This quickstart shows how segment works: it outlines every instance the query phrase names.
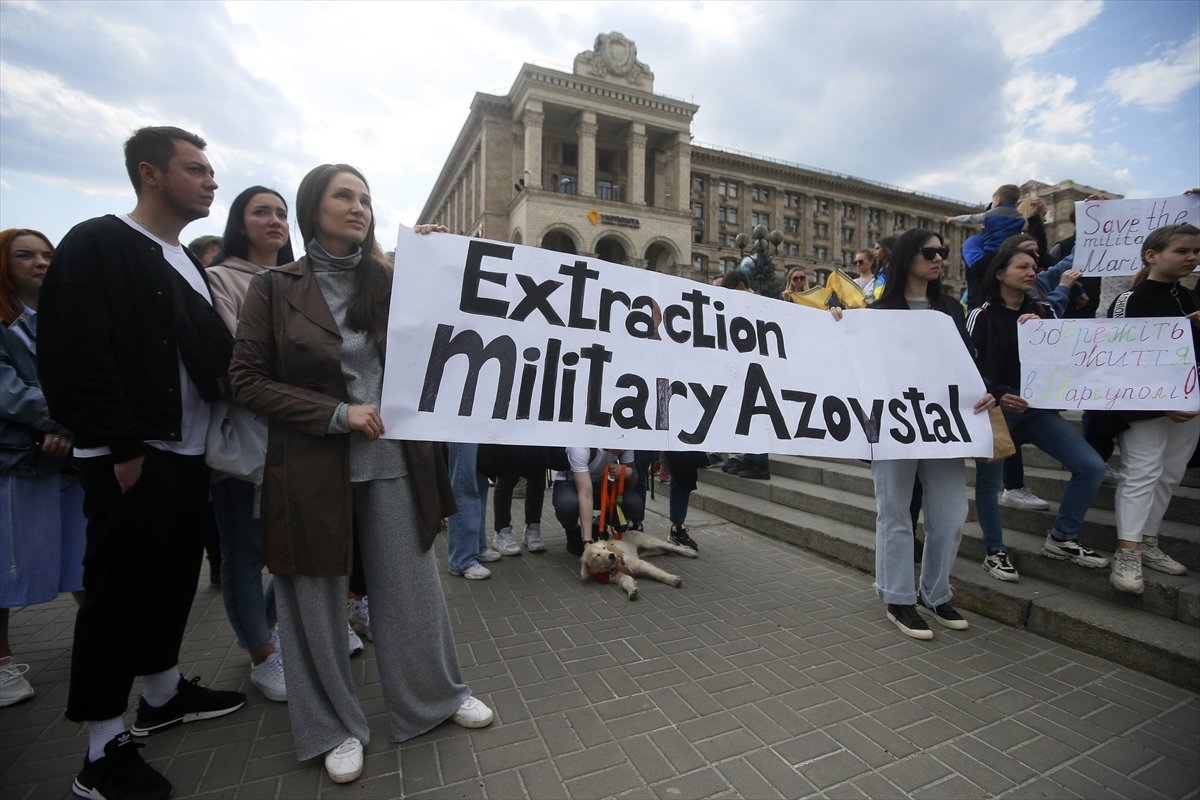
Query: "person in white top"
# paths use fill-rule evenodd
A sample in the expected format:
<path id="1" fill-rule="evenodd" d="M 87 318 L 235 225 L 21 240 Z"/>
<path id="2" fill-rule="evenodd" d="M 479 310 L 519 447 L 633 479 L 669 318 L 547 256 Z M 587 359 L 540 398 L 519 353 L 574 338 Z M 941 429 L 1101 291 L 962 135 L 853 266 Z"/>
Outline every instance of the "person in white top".
<path id="1" fill-rule="evenodd" d="M 625 519 L 641 519 L 644 508 L 643 502 L 634 489 L 638 480 L 634 466 L 635 451 L 631 449 L 602 449 L 571 447 L 566 449 L 570 472 L 556 472 L 553 494 L 553 504 L 557 518 L 566 531 L 567 551 L 574 555 L 582 554 L 584 546 L 593 540 L 593 512 L 600 509 L 602 481 L 612 482 L 608 489 L 620 488 L 620 510 Z M 615 511 L 606 511 L 610 525 L 618 519 Z"/>

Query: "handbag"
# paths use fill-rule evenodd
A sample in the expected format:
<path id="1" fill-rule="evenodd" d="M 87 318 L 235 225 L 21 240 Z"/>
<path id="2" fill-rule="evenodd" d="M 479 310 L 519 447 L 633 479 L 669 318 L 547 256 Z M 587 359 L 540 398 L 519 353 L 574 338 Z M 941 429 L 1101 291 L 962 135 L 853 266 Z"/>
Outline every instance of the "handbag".
<path id="1" fill-rule="evenodd" d="M 207 431 L 205 458 L 207 465 L 215 471 L 259 485 L 262 481 L 267 449 L 268 430 L 265 421 L 248 409 L 224 400 L 212 402 L 210 423 Z"/>
<path id="2" fill-rule="evenodd" d="M 976 460 L 982 463 L 995 463 L 1003 460 L 1016 453 L 1016 448 L 1009 431 L 1003 412 L 999 406 L 992 406 L 989 410 L 989 419 L 992 427 L 993 453 L 992 458 L 977 458 Z"/>

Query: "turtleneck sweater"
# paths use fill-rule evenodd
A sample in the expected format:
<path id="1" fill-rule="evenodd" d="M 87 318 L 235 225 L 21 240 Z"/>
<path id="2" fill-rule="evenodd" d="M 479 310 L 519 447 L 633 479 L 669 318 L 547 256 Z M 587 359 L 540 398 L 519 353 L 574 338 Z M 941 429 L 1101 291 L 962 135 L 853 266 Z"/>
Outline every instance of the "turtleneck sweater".
<path id="1" fill-rule="evenodd" d="M 365 332 L 351 329 L 346 321 L 346 313 L 353 294 L 355 271 L 362 259 L 361 247 L 346 257 L 332 257 L 314 240 L 306 245 L 306 256 L 323 297 L 338 327 L 342 342 L 340 363 L 351 405 L 380 405 L 382 391 L 383 363 L 379 347 L 367 340 Z M 329 433 L 350 433 L 349 469 L 351 483 L 402 477 L 408 474 L 402 443 L 397 440 L 378 439 L 369 441 L 363 433 L 350 430 L 347 422 L 348 404 L 343 403 L 337 408 L 329 427 Z"/>

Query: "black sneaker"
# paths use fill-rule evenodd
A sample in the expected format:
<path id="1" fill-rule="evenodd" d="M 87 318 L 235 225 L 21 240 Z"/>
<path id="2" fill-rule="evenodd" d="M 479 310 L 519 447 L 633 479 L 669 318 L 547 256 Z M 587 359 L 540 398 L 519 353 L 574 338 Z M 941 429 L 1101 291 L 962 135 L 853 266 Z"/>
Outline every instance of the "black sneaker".
<path id="1" fill-rule="evenodd" d="M 887 618 L 895 624 L 903 634 L 915 639 L 926 640 L 933 640 L 933 633 L 917 611 L 915 605 L 905 605 L 887 604 Z"/>
<path id="2" fill-rule="evenodd" d="M 669 541 L 677 545 L 698 551 L 698 544 L 690 537 L 688 529 L 684 526 L 680 525 L 673 525 L 669 535 Z"/>
<path id="3" fill-rule="evenodd" d="M 949 602 L 934 607 L 927 604 L 922 597 L 918 597 L 918 602 L 920 606 L 930 611 L 936 620 L 945 627 L 954 630 L 967 630 L 969 626 L 967 621 L 953 608 Z"/>
<path id="4" fill-rule="evenodd" d="M 722 468 L 722 472 L 736 475 L 742 470 L 742 459 L 731 458 L 726 461 Z"/>
<path id="5" fill-rule="evenodd" d="M 137 716 L 130 732 L 135 736 L 149 736 L 181 724 L 224 716 L 242 707 L 247 699 L 241 692 L 214 690 L 198 686 L 199 676 L 188 681 L 180 677 L 177 695 L 161 707 L 150 706 L 143 697 L 139 701 Z"/>
<path id="6" fill-rule="evenodd" d="M 105 745 L 103 757 L 92 763 L 85 757 L 83 768 L 72 785 L 72 792 L 79 797 L 97 800 L 165 800 L 172 796 L 172 786 L 165 777 L 145 762 L 138 751 L 145 745 L 134 742 L 129 732 L 123 732 Z"/>

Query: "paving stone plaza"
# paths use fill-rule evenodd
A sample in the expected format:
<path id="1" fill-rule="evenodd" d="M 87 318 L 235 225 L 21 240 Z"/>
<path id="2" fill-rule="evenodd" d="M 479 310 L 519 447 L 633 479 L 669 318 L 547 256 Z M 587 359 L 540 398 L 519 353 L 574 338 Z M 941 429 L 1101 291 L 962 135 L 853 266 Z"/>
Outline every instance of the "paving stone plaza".
<path id="1" fill-rule="evenodd" d="M 685 577 L 679 590 L 642 579 L 640 600 L 629 603 L 615 585 L 580 584 L 577 562 L 566 553 L 547 501 L 544 519 L 548 552 L 504 559 L 485 582 L 443 576 L 463 670 L 476 695 L 495 708 L 496 723 L 471 732 L 449 723 L 399 746 L 389 743 L 372 646 L 352 662 L 373 731 L 361 780 L 334 786 L 320 764 L 295 761 L 286 705 L 266 701 L 249 683 L 248 657 L 236 648 L 218 589 L 201 582 L 180 661 L 183 671 L 214 687 L 246 691 L 248 706 L 224 718 L 182 726 L 147 740 L 144 756 L 171 780 L 178 798 L 664 798 L 1177 798 L 1200 797 L 1200 696 L 1109 662 L 971 613 L 967 632 L 936 630 L 932 643 L 905 639 L 885 617 L 867 574 L 693 510 L 688 522 L 702 549 L 699 560 L 657 556 L 656 563 Z M 13 613 L 12 644 L 38 694 L 32 701 L 0 710 L 0 798 L 67 798 L 87 744 L 84 729 L 64 719 L 74 609 L 66 595 L 54 603 Z M 665 492 L 649 502 L 647 529 L 661 535 L 667 530 Z M 444 536 L 437 546 L 445 564 Z"/>

